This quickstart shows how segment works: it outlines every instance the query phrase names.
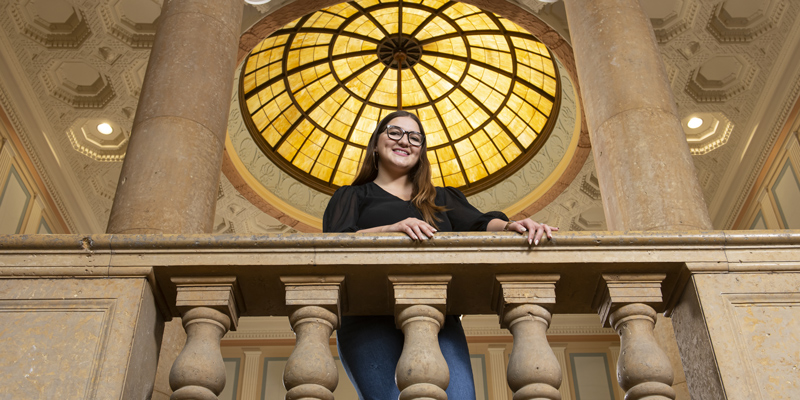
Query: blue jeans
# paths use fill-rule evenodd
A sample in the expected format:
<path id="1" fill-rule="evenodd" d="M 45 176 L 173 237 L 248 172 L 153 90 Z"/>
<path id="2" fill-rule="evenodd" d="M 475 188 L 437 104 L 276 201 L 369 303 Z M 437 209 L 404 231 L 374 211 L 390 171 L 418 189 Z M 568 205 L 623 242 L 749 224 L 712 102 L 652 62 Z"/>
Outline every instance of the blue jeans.
<path id="1" fill-rule="evenodd" d="M 348 376 L 355 387 L 360 399 L 365 400 L 397 400 L 400 393 L 395 382 L 395 369 L 403 348 L 404 334 L 395 327 L 394 316 L 343 316 L 337 335 L 337 344 L 340 357 Z M 445 324 L 438 336 L 439 344 L 448 366 L 450 374 L 450 382 L 446 392 L 450 400 L 475 400 L 474 384 L 466 338 L 459 317 L 451 315 L 445 317 Z"/>

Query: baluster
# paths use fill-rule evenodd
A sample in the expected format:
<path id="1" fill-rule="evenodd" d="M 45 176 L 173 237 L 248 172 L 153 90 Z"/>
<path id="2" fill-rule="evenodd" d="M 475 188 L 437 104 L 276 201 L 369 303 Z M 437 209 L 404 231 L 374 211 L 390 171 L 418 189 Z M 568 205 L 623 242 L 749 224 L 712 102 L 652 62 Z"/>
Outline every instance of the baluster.
<path id="1" fill-rule="evenodd" d="M 451 276 L 443 275 L 441 276 L 390 276 L 394 295 L 396 323 L 405 335 L 403 350 L 395 372 L 397 386 L 401 392 L 398 400 L 447 400 L 446 390 L 449 383 L 449 370 L 438 343 L 438 334 L 444 323 L 444 316 L 446 311 L 447 289 Z"/>
<path id="2" fill-rule="evenodd" d="M 559 279 L 559 275 L 498 275 L 494 294 L 496 309 L 500 317 L 501 326 L 510 330 L 513 336 L 513 348 L 509 358 L 509 363 L 507 371 L 508 383 L 514 393 L 513 400 L 537 399 L 561 400 L 559 389 L 562 379 L 562 374 L 559 362 L 547 341 L 546 334 L 551 318 L 550 310 L 555 305 L 555 284 Z"/>
<path id="3" fill-rule="evenodd" d="M 595 299 L 595 306 L 605 327 L 611 325 L 620 336 L 620 353 L 617 365 L 617 377 L 620 387 L 627 392 L 625 396 L 626 400 L 646 399 L 651 400 L 675 399 L 676 393 L 672 386 L 674 376 L 670 361 L 656 341 L 653 333 L 656 319 L 656 312 L 652 306 L 662 304 L 661 282 L 666 278 L 664 274 L 643 274 L 641 275 L 603 275 L 603 280 Z"/>
<path id="4" fill-rule="evenodd" d="M 171 396 L 171 400 L 195 399 L 200 400 L 215 400 L 225 387 L 225 368 L 220 349 L 220 340 L 229 329 L 235 330 L 239 313 L 245 309 L 234 277 L 214 277 L 192 278 L 175 277 L 170 280 L 177 285 L 176 307 L 182 316 L 182 322 L 187 334 L 186 344 L 172 366 L 169 377 L 170 386 L 174 392 Z"/>
<path id="5" fill-rule="evenodd" d="M 340 317 L 340 295 L 344 277 L 340 276 L 315 277 L 280 277 L 286 288 L 286 303 L 290 310 L 290 323 L 296 335 L 296 345 L 285 366 L 283 377 L 285 387 L 288 391 L 285 400 L 313 399 L 320 400 L 334 400 L 333 392 L 338 384 L 338 371 L 329 346 L 329 340 L 333 330 L 338 328 Z"/>

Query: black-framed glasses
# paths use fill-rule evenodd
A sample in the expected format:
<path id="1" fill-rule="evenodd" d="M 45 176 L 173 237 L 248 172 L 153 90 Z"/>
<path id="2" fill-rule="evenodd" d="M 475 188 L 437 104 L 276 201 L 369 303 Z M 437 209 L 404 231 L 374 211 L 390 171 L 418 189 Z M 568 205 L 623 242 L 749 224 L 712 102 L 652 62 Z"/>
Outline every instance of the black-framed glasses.
<path id="1" fill-rule="evenodd" d="M 408 141 L 412 146 L 419 147 L 424 143 L 425 137 L 422 133 L 414 131 L 407 131 L 399 127 L 391 125 L 387 125 L 386 130 L 387 135 L 391 140 L 397 141 L 401 140 L 404 135 L 408 135 Z"/>

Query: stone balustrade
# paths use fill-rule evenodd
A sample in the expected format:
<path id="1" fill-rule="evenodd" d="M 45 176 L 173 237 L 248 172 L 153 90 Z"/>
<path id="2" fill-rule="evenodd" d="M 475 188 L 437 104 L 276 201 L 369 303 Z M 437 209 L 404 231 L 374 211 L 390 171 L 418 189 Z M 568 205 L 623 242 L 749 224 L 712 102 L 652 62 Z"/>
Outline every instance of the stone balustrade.
<path id="1" fill-rule="evenodd" d="M 47 328 L 47 321 L 37 320 L 36 307 L 51 307 L 53 296 L 70 307 L 98 309 L 98 298 L 112 299 L 103 310 L 94 369 L 73 372 L 84 377 L 96 398 L 133 396 L 152 387 L 158 332 L 164 321 L 181 316 L 188 338 L 169 375 L 174 399 L 215 399 L 226 384 L 218 342 L 228 330 L 235 330 L 239 316 L 287 315 L 298 340 L 283 375 L 288 399 L 332 399 L 339 378 L 327 344 L 342 315 L 394 315 L 406 338 L 395 378 L 403 399 L 444 399 L 450 375 L 435 339 L 447 314 L 497 314 L 502 326 L 512 331 L 514 345 L 506 374 L 515 399 L 559 399 L 563 373 L 545 335 L 553 313 L 599 313 L 598 323 L 615 328 L 621 339 L 617 376 L 629 399 L 674 399 L 672 366 L 652 335 L 657 312 L 672 313 L 692 396 L 726 389 L 722 383 L 693 388 L 691 379 L 706 378 L 707 360 L 692 358 L 701 353 L 720 363 L 709 375 L 726 377 L 744 374 L 757 384 L 759 373 L 735 368 L 728 353 L 718 353 L 714 346 L 735 342 L 720 327 L 728 326 L 736 307 L 748 307 L 745 294 L 733 298 L 734 310 L 702 307 L 729 296 L 714 289 L 733 276 L 743 292 L 765 280 L 775 280 L 776 304 L 794 304 L 783 285 L 800 282 L 800 232 L 715 232 L 667 233 L 560 233 L 552 240 L 531 248 L 521 237 L 510 233 L 439 234 L 430 242 L 414 243 L 402 235 L 310 234 L 263 236 L 207 235 L 18 235 L 0 236 L 0 310 L 22 313 L 35 325 L 33 329 L 0 331 L 0 339 L 22 342 L 21 334 L 34 339 Z M 13 372 L 2 366 L 0 382 L 14 388 Z M 759 304 L 769 303 L 770 288 L 760 287 Z M 689 348 L 681 343 L 681 337 L 699 337 Z M 114 284 L 114 291 L 94 287 Z M 797 313 L 786 314 L 796 325 Z M 122 314 L 136 316 L 131 323 Z M 697 373 L 692 363 L 704 367 Z"/>

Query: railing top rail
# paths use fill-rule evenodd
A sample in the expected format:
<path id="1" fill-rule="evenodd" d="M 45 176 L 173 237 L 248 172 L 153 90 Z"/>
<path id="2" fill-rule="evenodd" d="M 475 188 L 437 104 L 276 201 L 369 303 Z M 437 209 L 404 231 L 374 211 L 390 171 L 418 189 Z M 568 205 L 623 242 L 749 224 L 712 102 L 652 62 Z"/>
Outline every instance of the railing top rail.
<path id="1" fill-rule="evenodd" d="M 381 234 L 336 233 L 324 234 L 291 233 L 254 235 L 236 234 L 171 234 L 159 235 L 153 234 L 139 235 L 102 234 L 84 235 L 77 234 L 45 235 L 0 235 L 0 252 L 18 250 L 76 250 L 80 251 L 127 250 L 209 249 L 329 248 L 340 249 L 344 246 L 351 249 L 362 248 L 404 247 L 412 243 L 406 235 L 397 233 Z M 626 232 L 593 231 L 589 232 L 562 232 L 554 234 L 553 240 L 542 248 L 597 247 L 665 247 L 681 246 L 694 247 L 760 246 L 769 245 L 800 246 L 800 230 L 752 230 L 748 231 L 660 231 Z M 432 241 L 412 244 L 421 247 L 506 247 L 511 246 L 528 247 L 520 235 L 509 233 L 472 232 L 468 233 L 438 233 Z"/>

